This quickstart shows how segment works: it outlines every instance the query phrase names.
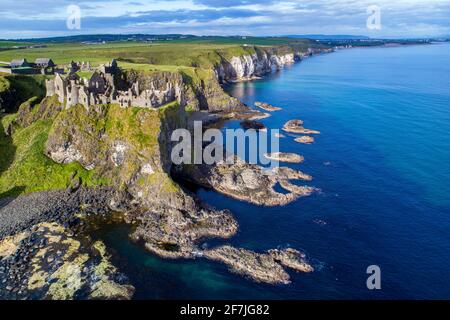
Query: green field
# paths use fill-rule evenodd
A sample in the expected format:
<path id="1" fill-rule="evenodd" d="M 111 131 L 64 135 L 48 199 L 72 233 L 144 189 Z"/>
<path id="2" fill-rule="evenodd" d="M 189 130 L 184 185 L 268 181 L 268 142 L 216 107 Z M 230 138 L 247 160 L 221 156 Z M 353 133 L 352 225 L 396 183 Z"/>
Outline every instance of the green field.
<path id="1" fill-rule="evenodd" d="M 23 46 L 31 44 L 29 43 L 24 42 L 8 41 L 0 40 L 0 49 L 16 46 Z"/>
<path id="2" fill-rule="evenodd" d="M 253 45 L 264 46 L 284 46 L 289 45 L 301 50 L 313 46 L 317 46 L 317 44 L 308 40 L 299 40 L 276 38 L 250 38 L 246 39 L 236 38 L 209 37 L 201 38 L 150 43 L 134 42 L 114 42 L 103 44 L 90 45 L 77 43 L 50 44 L 45 48 L 0 51 L 0 61 L 10 61 L 14 59 L 24 58 L 33 62 L 36 58 L 45 57 L 51 58 L 58 64 L 67 64 L 71 61 L 89 61 L 94 65 L 108 62 L 113 59 L 130 63 L 174 66 L 181 66 L 209 68 L 220 61 L 222 57 L 227 58 L 236 55 L 254 52 Z"/>

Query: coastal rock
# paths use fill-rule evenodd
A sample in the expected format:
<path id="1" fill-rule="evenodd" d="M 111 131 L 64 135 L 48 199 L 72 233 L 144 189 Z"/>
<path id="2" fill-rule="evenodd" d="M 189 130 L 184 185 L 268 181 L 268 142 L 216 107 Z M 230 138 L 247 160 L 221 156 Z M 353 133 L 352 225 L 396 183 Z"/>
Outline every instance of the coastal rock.
<path id="1" fill-rule="evenodd" d="M 244 109 L 244 110 L 229 112 L 231 113 L 222 113 L 221 115 L 223 119 L 240 120 L 245 120 L 254 121 L 263 119 L 267 118 L 271 116 L 269 113 L 264 113 L 256 110 L 250 109 Z"/>
<path id="2" fill-rule="evenodd" d="M 317 191 L 317 189 L 312 187 L 306 186 L 298 186 L 291 183 L 287 180 L 280 180 L 279 183 L 282 188 L 291 192 L 299 196 L 306 197 L 304 196 L 309 196 L 316 191 Z"/>
<path id="3" fill-rule="evenodd" d="M 230 270 L 233 272 L 250 278 L 257 282 L 261 282 L 271 284 L 290 284 L 290 277 L 282 267 L 275 260 L 271 255 L 257 253 L 244 249 L 240 249 L 229 246 L 223 246 L 210 250 L 203 251 L 203 256 L 211 260 L 221 262 L 229 266 Z"/>
<path id="4" fill-rule="evenodd" d="M 320 131 L 313 130 L 304 128 L 303 125 L 303 121 L 301 120 L 295 119 L 297 120 L 291 120 L 286 123 L 283 128 L 284 131 L 292 133 L 309 135 L 312 134 L 320 134 Z"/>
<path id="5" fill-rule="evenodd" d="M 65 225 L 70 225 L 77 219 L 76 214 L 93 215 L 103 215 L 109 213 L 111 209 L 107 205 L 113 198 L 117 205 L 121 206 L 128 201 L 126 193 L 120 192 L 108 187 L 87 188 L 81 187 L 76 190 L 70 191 L 70 189 L 66 190 L 46 191 L 23 195 L 16 198 L 4 199 L 6 203 L 0 206 L 0 240 L 25 231 L 37 224 L 45 222 L 55 222 Z"/>
<path id="6" fill-rule="evenodd" d="M 314 143 L 315 139 L 313 137 L 307 136 L 302 136 L 295 139 L 295 141 L 299 143 L 306 144 L 310 144 Z"/>
<path id="7" fill-rule="evenodd" d="M 306 260 L 305 254 L 299 251 L 292 248 L 288 248 L 283 250 L 275 249 L 269 250 L 268 253 L 273 257 L 275 261 L 279 262 L 282 265 L 291 269 L 301 272 L 309 273 L 314 271 L 314 269 Z"/>
<path id="8" fill-rule="evenodd" d="M 247 119 L 251 121 L 257 120 L 260 120 L 265 119 L 271 117 L 271 114 L 269 113 L 259 113 L 255 115 Z"/>
<path id="9" fill-rule="evenodd" d="M 130 284 L 118 283 L 113 280 L 118 276 L 118 271 L 110 262 L 103 243 L 98 241 L 91 245 L 84 244 L 87 238 L 82 240 L 68 235 L 67 229 L 56 223 L 41 223 L 28 231 L 12 236 L 20 241 L 15 243 L 16 248 L 0 260 L 0 268 L 6 272 L 6 281 L 0 285 L 0 296 L 12 299 L 21 299 L 25 298 L 66 300 L 77 299 L 130 299 L 134 293 L 134 289 Z M 14 288 L 12 291 L 7 288 Z"/>
<path id="10" fill-rule="evenodd" d="M 273 153 L 267 153 L 263 155 L 268 159 L 269 159 L 282 162 L 295 163 L 300 163 L 304 161 L 304 157 L 296 154 L 294 153 L 288 153 L 277 152 Z"/>
<path id="11" fill-rule="evenodd" d="M 273 111 L 277 111 L 282 110 L 281 108 L 277 107 L 275 107 L 267 103 L 259 102 L 255 102 L 255 106 L 256 106 L 264 110 L 272 112 Z"/>
<path id="12" fill-rule="evenodd" d="M 172 210 L 143 211 L 139 213 L 134 213 L 132 219 L 136 220 L 138 224 L 136 229 L 132 236 L 135 241 L 140 241 L 144 242 L 146 249 L 151 252 L 163 258 L 195 258 L 196 246 L 196 242 L 203 238 L 230 238 L 237 232 L 238 226 L 236 222 L 229 211 L 225 210 L 220 211 L 194 204 L 187 205 L 197 206 L 197 210 L 192 210 L 188 208 L 184 210 L 170 209 Z"/>
<path id="13" fill-rule="evenodd" d="M 221 162 L 217 164 L 211 165 L 202 164 L 198 165 L 186 165 L 174 167 L 173 174 L 179 178 L 219 192 L 233 198 L 258 205 L 271 206 L 285 205 L 303 196 L 312 194 L 316 189 L 312 187 L 308 187 L 301 192 L 290 185 L 287 186 L 295 191 L 285 194 L 274 191 L 274 188 L 278 183 L 286 185 L 286 180 L 303 180 L 310 181 L 312 177 L 301 172 L 288 168 L 283 167 L 279 168 L 265 169 L 259 166 L 247 163 L 233 155 L 232 163 Z"/>
<path id="14" fill-rule="evenodd" d="M 15 254 L 19 247 L 22 240 L 29 236 L 29 232 L 22 232 L 15 235 L 4 238 L 0 241 L 0 258 L 3 259 L 8 258 L 14 254 Z"/>

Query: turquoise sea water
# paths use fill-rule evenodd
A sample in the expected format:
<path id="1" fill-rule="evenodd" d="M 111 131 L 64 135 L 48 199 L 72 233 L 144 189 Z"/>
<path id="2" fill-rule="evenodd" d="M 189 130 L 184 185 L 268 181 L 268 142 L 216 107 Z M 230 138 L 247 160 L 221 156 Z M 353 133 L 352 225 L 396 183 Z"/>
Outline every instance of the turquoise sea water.
<path id="1" fill-rule="evenodd" d="M 292 284 L 285 286 L 272 286 L 256 283 L 228 272 L 225 266 L 204 260 L 186 261 L 170 261 L 156 258 L 128 240 L 126 227 L 111 227 L 101 235 L 114 253 L 114 261 L 137 288 L 135 298 L 166 299 L 277 299 L 450 298 L 450 44 L 438 45 L 344 50 L 311 58 L 261 80 L 231 85 L 227 91 L 251 106 L 256 101 L 264 101 L 284 108 L 263 121 L 268 128 L 279 129 L 288 120 L 296 118 L 303 119 L 306 127 L 322 131 L 313 145 L 300 145 L 289 136 L 281 140 L 281 150 L 303 154 L 306 162 L 299 165 L 289 165 L 314 176 L 313 185 L 321 189 L 322 193 L 299 200 L 285 207 L 261 208 L 230 199 L 211 191 L 198 190 L 199 197 L 215 207 L 231 209 L 240 225 L 239 235 L 228 241 L 213 241 L 261 251 L 280 246 L 289 246 L 305 250 L 318 270 L 308 275 L 291 272 Z M 366 288 L 366 268 L 370 265 L 380 265 L 382 290 L 371 291 Z"/>

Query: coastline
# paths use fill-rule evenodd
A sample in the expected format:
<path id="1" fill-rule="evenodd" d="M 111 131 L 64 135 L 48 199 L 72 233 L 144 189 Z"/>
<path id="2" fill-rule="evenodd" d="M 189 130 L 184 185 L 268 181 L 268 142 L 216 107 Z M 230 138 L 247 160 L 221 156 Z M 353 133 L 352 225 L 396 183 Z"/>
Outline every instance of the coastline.
<path id="1" fill-rule="evenodd" d="M 78 207 L 79 209 L 79 204 Z M 76 207 L 76 206 L 75 205 L 75 207 Z M 53 214 L 53 213 L 52 212 L 52 214 Z"/>

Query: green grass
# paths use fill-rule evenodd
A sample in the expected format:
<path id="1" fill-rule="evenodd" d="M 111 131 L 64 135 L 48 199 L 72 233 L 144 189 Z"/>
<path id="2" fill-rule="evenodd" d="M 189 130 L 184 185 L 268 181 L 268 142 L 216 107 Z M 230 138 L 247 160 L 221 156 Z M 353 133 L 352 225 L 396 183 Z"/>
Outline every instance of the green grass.
<path id="1" fill-rule="evenodd" d="M 50 57 L 58 64 L 67 64 L 71 61 L 90 61 L 94 66 L 99 64 L 109 62 L 112 58 L 120 61 L 141 64 L 176 66 L 199 67 L 208 69 L 220 61 L 221 57 L 229 58 L 234 55 L 240 55 L 254 52 L 253 45 L 279 47 L 288 45 L 300 49 L 318 45 L 317 43 L 305 40 L 274 38 L 249 38 L 245 39 L 229 37 L 203 37 L 205 38 L 188 39 L 166 42 L 157 42 L 152 44 L 136 42 L 114 42 L 106 44 L 90 45 L 76 43 L 50 44 L 45 48 L 41 48 L 17 50 L 9 50 L 0 52 L 0 61 L 9 61 L 19 58 L 25 58 L 31 61 L 41 57 Z"/>
<path id="2" fill-rule="evenodd" d="M 92 76 L 94 72 L 92 71 L 80 71 L 76 73 L 78 74 L 77 75 L 81 78 L 85 78 L 90 79 Z"/>
<path id="3" fill-rule="evenodd" d="M 8 41 L 0 40 L 0 49 L 7 48 L 15 46 L 25 46 L 30 44 L 31 43 L 20 42 L 12 41 Z"/>
<path id="4" fill-rule="evenodd" d="M 1 118 L 0 131 L 0 148 L 1 152 L 0 163 L 0 198 L 7 196 L 16 196 L 20 194 L 46 190 L 50 190 L 63 189 L 69 187 L 72 174 L 76 172 L 77 176 L 81 178 L 84 186 L 92 186 L 109 184 L 107 180 L 96 176 L 95 171 L 88 171 L 83 168 L 77 163 L 65 165 L 58 164 L 54 162 L 44 154 L 44 149 L 51 126 L 51 121 L 44 121 L 40 120 L 25 128 L 17 128 L 12 138 L 8 137 L 4 134 L 3 129 L 16 115 L 9 115 Z"/>

